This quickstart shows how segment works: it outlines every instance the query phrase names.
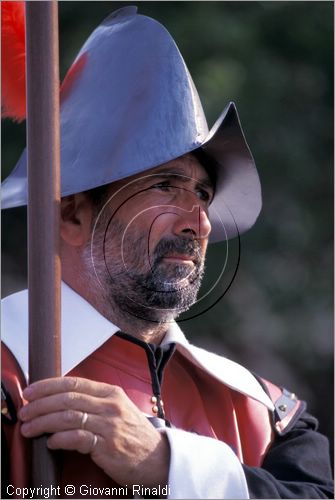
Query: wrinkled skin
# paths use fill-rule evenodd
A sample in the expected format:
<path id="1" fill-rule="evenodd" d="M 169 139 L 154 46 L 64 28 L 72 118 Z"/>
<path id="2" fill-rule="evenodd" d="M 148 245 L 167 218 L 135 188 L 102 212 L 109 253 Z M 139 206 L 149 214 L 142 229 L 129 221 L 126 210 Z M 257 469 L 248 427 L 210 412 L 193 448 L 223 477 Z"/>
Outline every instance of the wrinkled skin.
<path id="1" fill-rule="evenodd" d="M 22 393 L 28 402 L 21 410 L 19 415 L 23 423 L 21 429 L 23 436 L 31 438 L 47 433 L 52 434 L 47 441 L 49 449 L 75 450 L 81 453 L 90 454 L 93 461 L 108 475 L 122 485 L 129 483 L 129 477 L 136 484 L 142 484 L 146 486 L 163 485 L 167 484 L 168 475 L 169 449 L 166 436 L 155 429 L 145 416 L 131 401 L 120 387 L 73 377 L 45 379 L 32 385 Z M 84 411 L 89 415 L 82 430 L 81 426 Z M 95 434 L 98 442 L 93 446 Z"/>

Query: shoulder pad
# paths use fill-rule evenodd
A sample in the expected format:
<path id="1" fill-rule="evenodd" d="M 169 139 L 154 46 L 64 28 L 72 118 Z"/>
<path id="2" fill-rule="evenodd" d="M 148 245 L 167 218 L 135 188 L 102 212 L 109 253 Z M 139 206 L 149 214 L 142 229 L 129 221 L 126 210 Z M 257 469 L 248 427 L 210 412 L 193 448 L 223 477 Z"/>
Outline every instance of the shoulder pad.
<path id="1" fill-rule="evenodd" d="M 295 394 L 282 387 L 277 386 L 264 379 L 257 377 L 264 389 L 270 397 L 275 407 L 273 411 L 273 419 L 272 424 L 275 431 L 278 435 L 284 435 L 291 430 L 294 425 L 306 408 L 306 402 L 299 400 Z"/>

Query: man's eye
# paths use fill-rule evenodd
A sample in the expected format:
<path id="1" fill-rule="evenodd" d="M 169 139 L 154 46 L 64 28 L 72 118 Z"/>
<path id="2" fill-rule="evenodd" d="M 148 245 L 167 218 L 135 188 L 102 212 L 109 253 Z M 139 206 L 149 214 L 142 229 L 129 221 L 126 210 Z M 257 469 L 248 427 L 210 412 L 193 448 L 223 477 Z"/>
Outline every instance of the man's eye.
<path id="1" fill-rule="evenodd" d="M 174 189 L 178 189 L 178 191 L 182 192 L 184 188 L 179 188 L 171 183 L 171 181 L 166 180 L 168 181 L 163 181 L 155 184 L 149 189 L 157 189 L 164 192 L 169 192 Z M 195 192 L 196 196 L 202 201 L 209 204 L 212 200 L 212 196 L 211 192 L 207 191 L 208 190 L 201 188 L 199 188 L 195 190 Z M 185 190 L 188 191 L 188 189 Z"/>
<path id="2" fill-rule="evenodd" d="M 197 195 L 200 200 L 207 202 L 211 200 L 211 196 L 209 192 L 208 192 L 204 189 L 198 189 L 197 191 Z"/>
<path id="3" fill-rule="evenodd" d="M 167 191 L 172 187 L 169 181 L 165 181 L 156 184 L 152 186 L 152 189 L 158 189 L 163 191 Z"/>

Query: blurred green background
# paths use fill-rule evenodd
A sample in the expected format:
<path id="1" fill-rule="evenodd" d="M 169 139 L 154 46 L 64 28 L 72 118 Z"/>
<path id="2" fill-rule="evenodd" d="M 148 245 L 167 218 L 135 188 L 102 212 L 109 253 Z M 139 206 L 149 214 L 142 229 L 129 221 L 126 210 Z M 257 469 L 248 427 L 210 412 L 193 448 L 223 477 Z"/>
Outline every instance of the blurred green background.
<path id="1" fill-rule="evenodd" d="M 320 419 L 320 429 L 332 439 L 333 433 L 333 193 L 333 2 L 200 2 L 67 2 L 60 2 L 60 47 L 62 79 L 83 42 L 100 21 L 112 11 L 124 5 L 137 4 L 140 12 L 156 18 L 167 27 L 179 46 L 196 84 L 211 127 L 229 99 L 236 102 L 244 130 L 258 167 L 263 189 L 263 211 L 255 227 L 241 238 L 241 261 L 235 281 L 223 298 L 208 312 L 180 325 L 193 342 L 219 352 L 243 364 L 260 375 L 292 390 L 309 403 L 309 409 Z M 2 219 L 2 296 L 7 295 L 26 286 L 26 219 L 25 208 L 4 211 Z M 2 128 L 2 178 L 6 177 L 16 162 L 25 143 L 25 125 L 4 120 Z M 225 252 L 224 245 L 212 245 L 208 259 L 209 277 L 214 279 Z M 237 258 L 237 243 L 232 241 L 229 248 L 234 262 Z"/>

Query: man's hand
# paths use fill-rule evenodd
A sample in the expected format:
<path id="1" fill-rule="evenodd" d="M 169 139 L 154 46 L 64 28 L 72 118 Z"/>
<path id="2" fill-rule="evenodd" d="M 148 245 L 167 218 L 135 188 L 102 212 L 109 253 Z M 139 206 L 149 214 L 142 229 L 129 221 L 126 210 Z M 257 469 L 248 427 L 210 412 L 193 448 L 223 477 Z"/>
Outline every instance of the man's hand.
<path id="1" fill-rule="evenodd" d="M 49 449 L 75 450 L 81 453 L 90 454 L 93 461 L 120 485 L 131 484 L 141 484 L 148 486 L 166 485 L 168 479 L 169 457 L 170 451 L 166 436 L 155 429 L 145 416 L 132 402 L 120 387 L 88 380 L 83 378 L 65 377 L 42 380 L 33 384 L 24 389 L 23 396 L 29 402 L 19 411 L 19 417 L 23 423 L 21 431 L 24 436 L 31 438 L 45 433 L 51 434 L 47 442 Z"/>

